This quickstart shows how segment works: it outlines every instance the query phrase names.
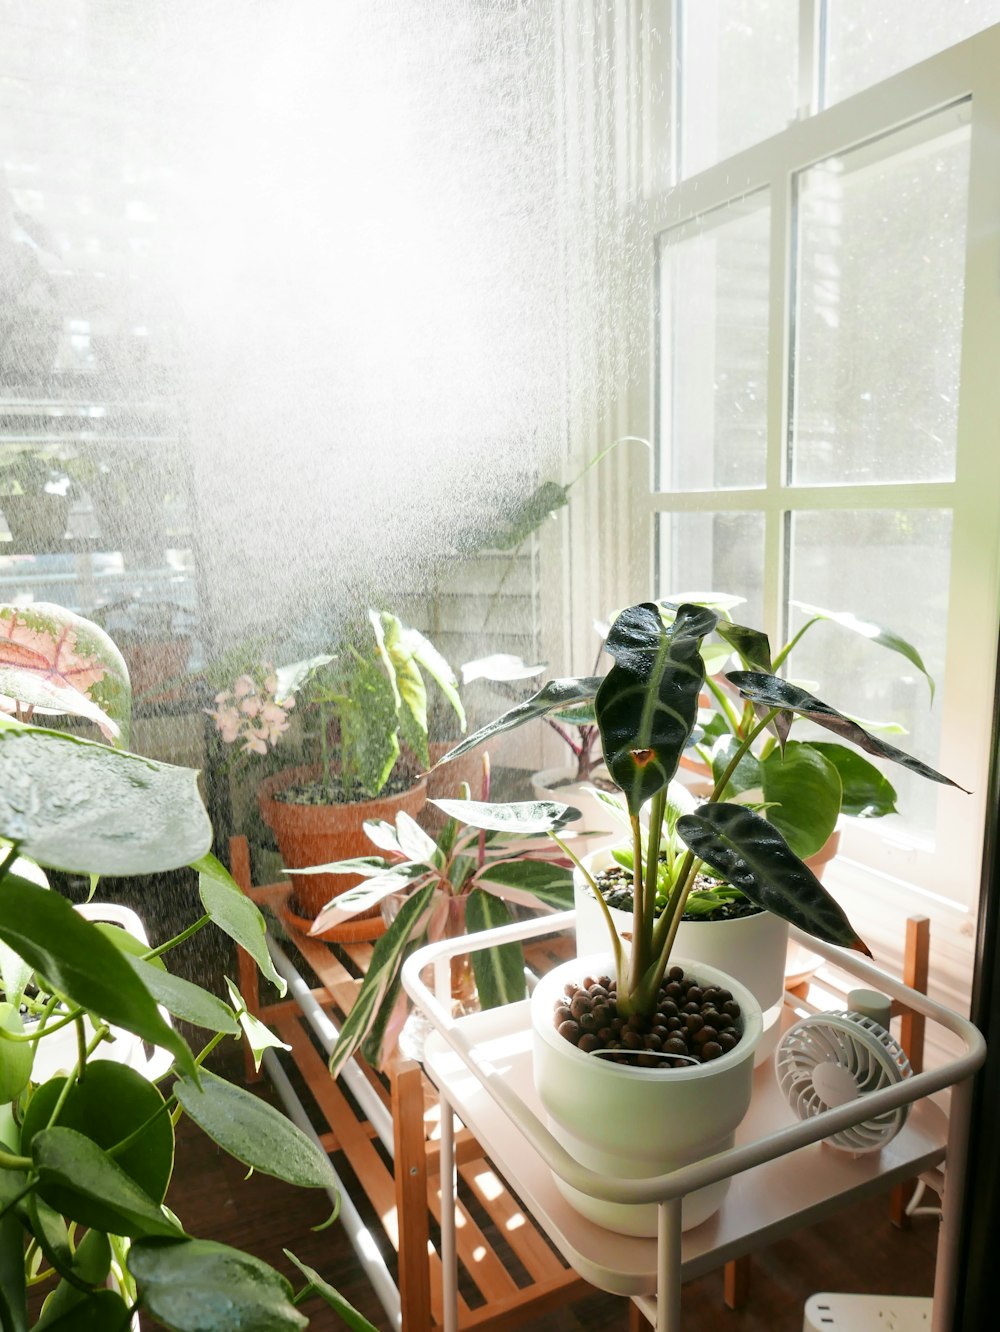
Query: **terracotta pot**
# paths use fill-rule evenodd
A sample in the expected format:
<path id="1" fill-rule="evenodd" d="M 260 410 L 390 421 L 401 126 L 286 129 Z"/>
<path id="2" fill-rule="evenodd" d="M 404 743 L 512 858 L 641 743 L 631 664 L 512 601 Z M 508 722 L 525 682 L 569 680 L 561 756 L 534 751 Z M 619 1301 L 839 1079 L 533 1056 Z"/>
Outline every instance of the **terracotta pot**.
<path id="1" fill-rule="evenodd" d="M 274 799 L 275 794 L 291 786 L 317 779 L 321 771 L 318 765 L 286 769 L 265 780 L 258 788 L 258 802 L 263 820 L 273 830 L 296 897 L 300 916 L 315 917 L 326 903 L 360 881 L 360 876 L 344 874 L 296 875 L 293 869 L 378 853 L 364 831 L 365 820 L 380 819 L 392 823 L 400 810 L 416 817 L 426 801 L 426 780 L 422 777 L 411 787 L 401 793 L 353 803 L 321 806 L 293 804 Z M 371 914 L 376 917 L 380 914 L 376 906 Z"/>

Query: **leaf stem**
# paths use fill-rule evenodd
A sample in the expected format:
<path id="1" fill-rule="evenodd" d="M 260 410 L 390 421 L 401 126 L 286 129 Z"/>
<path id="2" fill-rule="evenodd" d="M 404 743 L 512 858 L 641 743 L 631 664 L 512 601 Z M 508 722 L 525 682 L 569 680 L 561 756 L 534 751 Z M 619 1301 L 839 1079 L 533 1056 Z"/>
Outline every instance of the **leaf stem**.
<path id="1" fill-rule="evenodd" d="M 160 956 L 184 942 L 212 922 L 210 914 L 206 913 L 191 925 L 175 936 L 161 945 L 143 954 L 143 960 L 149 961 Z"/>

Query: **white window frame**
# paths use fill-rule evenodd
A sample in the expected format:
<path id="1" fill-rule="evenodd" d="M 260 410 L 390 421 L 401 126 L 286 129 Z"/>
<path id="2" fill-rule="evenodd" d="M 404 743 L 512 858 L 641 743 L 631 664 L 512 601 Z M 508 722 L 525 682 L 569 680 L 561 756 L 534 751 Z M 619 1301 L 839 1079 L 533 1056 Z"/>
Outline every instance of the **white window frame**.
<path id="1" fill-rule="evenodd" d="M 973 791 L 942 793 L 933 852 L 921 851 L 869 823 L 866 844 L 853 837 L 849 857 L 837 861 L 832 877 L 846 906 L 855 898 L 891 951 L 901 943 L 903 916 L 924 909 L 935 921 L 937 943 L 951 959 L 956 994 L 967 988 L 981 873 L 1000 612 L 1000 151 L 1000 24 L 817 114 L 803 114 L 783 132 L 677 184 L 664 171 L 677 131 L 676 118 L 662 114 L 675 54 L 663 6 L 644 6 L 643 11 L 645 105 L 644 146 L 646 193 L 638 208 L 636 232 L 646 249 L 651 312 L 654 308 L 657 236 L 733 200 L 766 189 L 771 201 L 767 467 L 765 489 L 672 493 L 655 491 L 652 473 L 623 459 L 616 508 L 634 536 L 629 567 L 620 577 L 621 602 L 637 590 L 634 570 L 645 570 L 647 591 L 655 585 L 655 529 L 661 514 L 730 510 L 763 512 L 765 520 L 764 586 L 767 630 L 780 641 L 785 603 L 783 536 L 788 509 L 871 508 L 947 508 L 954 513 L 945 664 L 941 680 L 942 736 L 939 754 L 924 757 Z M 837 487 L 785 484 L 784 476 L 788 431 L 788 360 L 792 192 L 795 176 L 812 166 L 966 99 L 971 99 L 970 165 L 956 469 L 954 481 Z M 634 433 L 655 437 L 656 329 L 652 314 L 644 354 L 647 379 L 630 394 L 629 425 Z M 815 65 L 805 58 L 799 84 L 814 103 Z"/>

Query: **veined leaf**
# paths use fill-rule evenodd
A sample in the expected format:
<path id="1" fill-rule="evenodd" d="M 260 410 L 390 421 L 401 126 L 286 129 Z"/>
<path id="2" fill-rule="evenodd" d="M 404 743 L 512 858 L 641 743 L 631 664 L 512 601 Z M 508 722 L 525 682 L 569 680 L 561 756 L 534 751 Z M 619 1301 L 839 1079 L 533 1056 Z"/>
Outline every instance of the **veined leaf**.
<path id="1" fill-rule="evenodd" d="M 310 935 L 321 935 L 331 927 L 349 919 L 361 912 L 370 909 L 393 893 L 407 888 L 414 880 L 427 872 L 425 866 L 416 866 L 414 875 L 393 871 L 359 884 L 334 898 L 321 910 L 310 929 Z"/>
<path id="2" fill-rule="evenodd" d="M 514 942 L 471 952 L 471 957 L 481 1008 L 486 1009 L 521 1000 L 526 996 L 523 949 L 520 944 Z M 513 918 L 507 905 L 491 894 L 476 888 L 466 898 L 466 929 L 471 933 L 510 924 Z"/>
<path id="3" fill-rule="evenodd" d="M 703 804 L 695 813 L 680 817 L 676 829 L 689 848 L 755 904 L 787 920 L 821 940 L 870 954 L 840 907 L 814 875 L 791 850 L 775 826 L 744 806 L 730 803 Z"/>
<path id="4" fill-rule="evenodd" d="M 730 622 L 723 619 L 716 625 L 716 631 L 737 653 L 747 669 L 759 670 L 769 673 L 773 673 L 770 644 L 766 633 Z"/>
<path id="5" fill-rule="evenodd" d="M 353 1332 L 379 1332 L 372 1324 L 311 1267 L 301 1261 L 286 1248 L 284 1254 L 298 1269 L 306 1279 L 313 1292 L 327 1303 L 338 1315 L 341 1321 Z"/>
<path id="6" fill-rule="evenodd" d="M 127 1260 L 128 1269 L 136 1280 L 144 1310 L 174 1332 L 205 1332 L 209 1329 L 239 1328 L 241 1332 L 300 1332 L 310 1321 L 293 1306 L 291 1284 L 279 1273 L 257 1257 L 225 1245 L 207 1240 L 186 1239 L 175 1242 L 140 1240 L 131 1246 Z"/>
<path id="7" fill-rule="evenodd" d="M 893 631 L 869 621 L 862 620 L 850 612 L 835 612 L 793 600 L 790 604 L 796 607 L 809 617 L 811 621 L 824 620 L 835 623 L 899 654 L 911 662 L 927 680 L 932 700 L 935 688 L 934 680 L 927 670 L 917 649 Z"/>
<path id="8" fill-rule="evenodd" d="M 478 885 L 497 896 L 529 905 L 540 905 L 556 911 L 572 908 L 574 899 L 572 869 L 543 860 L 520 859 L 487 864 L 477 878 Z"/>
<path id="9" fill-rule="evenodd" d="M 232 1012 L 221 1000 L 204 988 L 142 958 L 129 956 L 127 960 L 151 995 L 173 1016 L 196 1026 L 215 1032 L 238 1036 L 239 1028 Z"/>
<path id="10" fill-rule="evenodd" d="M 429 920 L 435 888 L 433 882 L 416 891 L 404 904 L 384 935 L 376 941 L 367 973 L 341 1029 L 338 1040 L 330 1056 L 329 1065 L 331 1076 L 337 1077 L 341 1069 L 368 1034 L 385 999 L 409 952 L 421 942 Z"/>
<path id="11" fill-rule="evenodd" d="M 501 804 L 451 799 L 434 799 L 429 802 L 450 816 L 475 828 L 498 832 L 520 835 L 558 831 L 581 816 L 580 811 L 574 807 L 551 801 L 530 801 Z"/>
<path id="12" fill-rule="evenodd" d="M 656 605 L 647 602 L 627 609 L 615 620 L 605 647 L 616 662 L 597 691 L 596 706 L 607 766 L 616 784 L 625 794 L 631 815 L 637 815 L 645 802 L 671 780 L 697 720 L 698 697 L 705 680 L 704 667 L 699 650 L 702 639 L 715 625 L 718 617 L 708 608 L 691 605 L 680 606 L 672 623 L 665 628 Z"/>
<path id="13" fill-rule="evenodd" d="M 3 908 L 0 912 L 0 937 L 64 996 L 93 1013 L 173 1053 L 182 1067 L 194 1073 L 194 1060 L 185 1042 L 161 1016 L 156 1003 L 130 966 L 124 954 L 59 895 L 8 875 L 1 888 Z"/>
<path id="14" fill-rule="evenodd" d="M 757 672 L 732 672 L 725 677 L 738 688 L 743 697 L 769 708 L 778 707 L 788 709 L 851 741 L 865 751 L 894 762 L 930 780 L 966 791 L 960 785 L 919 760 L 870 734 L 856 723 L 812 695 L 777 677 Z"/>
<path id="15" fill-rule="evenodd" d="M 396 816 L 396 828 L 400 847 L 407 860 L 428 865 L 433 865 L 437 848 L 433 840 L 406 811 L 399 811 Z"/>
<path id="16" fill-rule="evenodd" d="M 203 1069 L 200 1089 L 186 1077 L 178 1078 L 173 1089 L 181 1106 L 200 1128 L 230 1155 L 254 1169 L 301 1187 L 335 1188 L 336 1179 L 326 1153 L 308 1136 L 277 1109 L 253 1094 Z"/>
<path id="17" fill-rule="evenodd" d="M 886 777 L 872 764 L 855 751 L 833 742 L 809 741 L 809 747 L 823 755 L 838 771 L 842 784 L 842 812 L 847 815 L 864 818 L 884 816 L 898 812 L 896 806 L 896 791 Z"/>
<path id="18" fill-rule="evenodd" d="M 408 626 L 402 626 L 402 643 L 412 656 L 417 665 L 433 679 L 450 705 L 458 720 L 460 727 L 464 732 L 466 725 L 466 715 L 457 687 L 458 682 L 454 672 L 448 663 L 431 642 L 415 628 Z"/>
<path id="19" fill-rule="evenodd" d="M 210 853 L 190 865 L 199 873 L 199 892 L 203 905 L 215 924 L 248 952 L 264 976 L 284 995 L 288 985 L 275 969 L 266 945 L 266 927 L 263 917 L 253 901 L 246 896 L 224 866 Z"/>
<path id="20" fill-rule="evenodd" d="M 833 832 L 841 809 L 841 782 L 837 768 L 817 749 L 809 744 L 789 742 L 783 753 L 776 748 L 758 765 L 764 800 L 768 806 L 766 817 L 782 834 L 795 854 L 803 859 L 817 853 Z"/>
<path id="21" fill-rule="evenodd" d="M 468 752 L 494 736 L 515 728 L 529 721 L 573 704 L 586 701 L 594 698 L 601 683 L 601 677 L 584 678 L 563 678 L 550 681 L 539 691 L 467 737 L 441 758 L 436 768 Z"/>

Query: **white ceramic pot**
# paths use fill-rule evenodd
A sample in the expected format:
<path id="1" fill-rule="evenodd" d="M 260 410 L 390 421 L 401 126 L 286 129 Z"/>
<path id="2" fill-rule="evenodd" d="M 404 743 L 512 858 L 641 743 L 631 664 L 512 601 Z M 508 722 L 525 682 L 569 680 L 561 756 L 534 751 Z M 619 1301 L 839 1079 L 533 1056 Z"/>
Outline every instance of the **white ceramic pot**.
<path id="1" fill-rule="evenodd" d="M 588 975 L 614 974 L 611 954 L 606 952 L 565 962 L 541 978 L 531 998 L 534 1079 L 553 1134 L 578 1163 L 613 1179 L 654 1177 L 729 1148 L 750 1103 L 754 1056 L 762 1031 L 761 1011 L 748 989 L 710 966 L 681 959 L 676 963 L 701 981 L 729 989 L 742 1009 L 743 1035 L 734 1049 L 705 1064 L 673 1069 L 628 1067 L 584 1053 L 557 1033 L 553 1020 L 554 1006 L 568 982 L 578 982 Z M 625 1235 L 655 1236 L 657 1228 L 657 1205 L 608 1203 L 585 1194 L 554 1176 L 561 1193 L 589 1220 Z M 689 1230 L 715 1213 L 725 1197 L 730 1181 L 724 1180 L 684 1197 L 681 1226 Z"/>
<path id="2" fill-rule="evenodd" d="M 745 986 L 752 992 L 764 1015 L 764 1034 L 755 1059 L 759 1065 L 773 1053 L 779 1034 L 781 1008 L 783 1001 L 788 943 L 788 923 L 769 912 L 760 912 L 755 915 L 729 921 L 681 921 L 673 946 L 676 953 L 716 967 Z M 604 950 L 609 946 L 607 925 L 592 890 L 577 870 L 574 876 L 574 894 L 576 911 L 577 950 L 580 955 Z M 585 864 L 593 874 L 614 864 L 610 849 L 603 849 L 586 858 Z M 627 944 L 632 925 L 631 913 L 618 909 L 610 909 L 619 934 Z"/>
<path id="3" fill-rule="evenodd" d="M 613 815 L 600 800 L 591 781 L 581 782 L 575 779 L 575 769 L 568 767 L 555 767 L 534 773 L 530 779 L 535 800 L 553 801 L 579 808 L 582 818 L 566 826 L 568 830 L 574 832 L 573 849 L 578 855 L 589 854 L 620 841 L 623 829 Z"/>

